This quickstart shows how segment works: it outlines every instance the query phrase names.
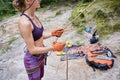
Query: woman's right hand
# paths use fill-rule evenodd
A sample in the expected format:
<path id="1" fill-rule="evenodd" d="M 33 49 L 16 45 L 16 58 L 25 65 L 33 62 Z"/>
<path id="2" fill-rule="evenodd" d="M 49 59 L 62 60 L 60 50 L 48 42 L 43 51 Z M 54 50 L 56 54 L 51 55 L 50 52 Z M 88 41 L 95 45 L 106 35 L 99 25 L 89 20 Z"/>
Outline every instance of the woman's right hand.
<path id="1" fill-rule="evenodd" d="M 53 51 L 62 51 L 66 44 L 65 42 L 53 42 Z"/>

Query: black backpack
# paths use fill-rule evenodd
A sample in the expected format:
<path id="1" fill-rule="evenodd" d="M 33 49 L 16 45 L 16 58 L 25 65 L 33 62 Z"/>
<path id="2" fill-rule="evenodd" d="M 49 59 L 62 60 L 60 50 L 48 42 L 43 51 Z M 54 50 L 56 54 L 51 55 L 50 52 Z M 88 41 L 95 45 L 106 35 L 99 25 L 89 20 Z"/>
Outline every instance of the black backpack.
<path id="1" fill-rule="evenodd" d="M 99 40 L 96 36 L 97 29 L 93 34 L 90 40 L 90 44 L 93 44 L 98 42 Z"/>

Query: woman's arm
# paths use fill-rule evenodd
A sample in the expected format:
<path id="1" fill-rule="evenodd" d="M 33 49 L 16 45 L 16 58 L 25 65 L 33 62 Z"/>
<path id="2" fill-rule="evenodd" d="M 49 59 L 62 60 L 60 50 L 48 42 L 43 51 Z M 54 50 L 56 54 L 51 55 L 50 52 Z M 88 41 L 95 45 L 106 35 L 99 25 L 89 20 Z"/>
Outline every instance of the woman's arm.
<path id="1" fill-rule="evenodd" d="M 51 33 L 44 35 L 43 36 L 44 39 L 54 36 L 55 37 L 61 37 L 62 33 L 63 35 L 64 29 L 62 28 L 58 28 L 53 30 L 52 29 Z"/>
<path id="2" fill-rule="evenodd" d="M 21 19 L 18 26 L 19 26 L 19 29 L 21 34 L 23 38 L 30 53 L 31 54 L 42 54 L 47 52 L 53 50 L 53 47 L 39 47 L 35 46 L 34 40 L 33 39 L 32 32 L 33 28 L 31 23 L 27 20 Z"/>
<path id="3" fill-rule="evenodd" d="M 46 33 L 48 34 L 43 34 L 43 39 L 46 39 L 52 37 L 52 34 L 50 33 Z"/>

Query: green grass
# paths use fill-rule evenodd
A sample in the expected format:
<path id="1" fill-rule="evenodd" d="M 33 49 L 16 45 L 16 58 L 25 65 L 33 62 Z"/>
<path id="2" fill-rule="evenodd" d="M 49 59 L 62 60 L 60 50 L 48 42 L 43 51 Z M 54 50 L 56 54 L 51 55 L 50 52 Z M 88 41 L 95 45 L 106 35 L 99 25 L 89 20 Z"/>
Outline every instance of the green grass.
<path id="1" fill-rule="evenodd" d="M 97 26 L 98 33 L 101 38 L 103 38 L 110 34 L 114 33 L 112 32 L 120 31 L 120 19 L 119 15 L 115 13 L 116 8 L 119 7 L 120 7 L 120 3 L 116 0 L 97 0 L 94 4 L 85 11 L 78 19 L 73 22 L 73 26 L 77 27 L 78 28 L 78 32 L 80 32 L 80 33 L 85 29 L 86 25 L 86 23 L 92 20 L 93 21 L 95 21 L 95 23 Z M 84 3 L 84 4 L 81 2 L 79 2 L 77 6 L 74 7 L 72 14 L 70 18 L 70 20 L 74 19 L 79 13 L 81 9 L 84 9 L 88 4 L 89 6 L 90 2 L 88 3 Z"/>
<path id="2" fill-rule="evenodd" d="M 87 17 L 85 13 L 81 13 L 82 10 L 88 5 L 89 5 L 90 2 L 84 3 L 83 5 L 83 2 L 79 2 L 74 8 L 72 13 L 72 17 L 71 15 L 70 20 L 74 19 L 77 15 L 82 14 L 73 22 L 73 26 L 78 28 L 78 31 L 76 32 L 81 33 L 85 28 L 86 21 L 86 17 Z"/>
<path id="3" fill-rule="evenodd" d="M 76 43 L 75 41 L 76 45 L 84 45 L 85 43 L 83 40 L 81 41 L 76 41 Z"/>
<path id="4" fill-rule="evenodd" d="M 62 11 L 60 10 L 58 10 L 55 15 L 56 16 L 60 15 Z"/>
<path id="5" fill-rule="evenodd" d="M 10 48 L 11 50 L 11 43 L 12 45 L 14 41 L 17 40 L 17 37 L 11 37 L 8 42 L 7 42 L 5 47 L 1 50 L 0 49 L 0 54 L 6 53 Z"/>
<path id="6" fill-rule="evenodd" d="M 4 20 L 11 17 L 12 16 L 14 15 L 10 14 L 5 14 L 7 15 L 3 15 L 0 17 L 0 21 Z"/>
<path id="7" fill-rule="evenodd" d="M 8 45 L 11 45 L 17 38 L 16 37 L 11 37 L 13 38 L 10 38 L 9 42 L 8 40 Z"/>

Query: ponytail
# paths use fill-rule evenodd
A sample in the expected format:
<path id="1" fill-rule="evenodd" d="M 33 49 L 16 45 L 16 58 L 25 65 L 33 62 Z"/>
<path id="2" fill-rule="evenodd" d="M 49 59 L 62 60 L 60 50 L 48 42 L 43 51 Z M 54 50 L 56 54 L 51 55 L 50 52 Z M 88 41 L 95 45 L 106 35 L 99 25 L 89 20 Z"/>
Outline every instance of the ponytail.
<path id="1" fill-rule="evenodd" d="M 13 0 L 12 4 L 14 8 L 15 8 L 21 12 L 23 12 L 24 11 L 26 6 L 25 5 L 24 0 Z"/>

